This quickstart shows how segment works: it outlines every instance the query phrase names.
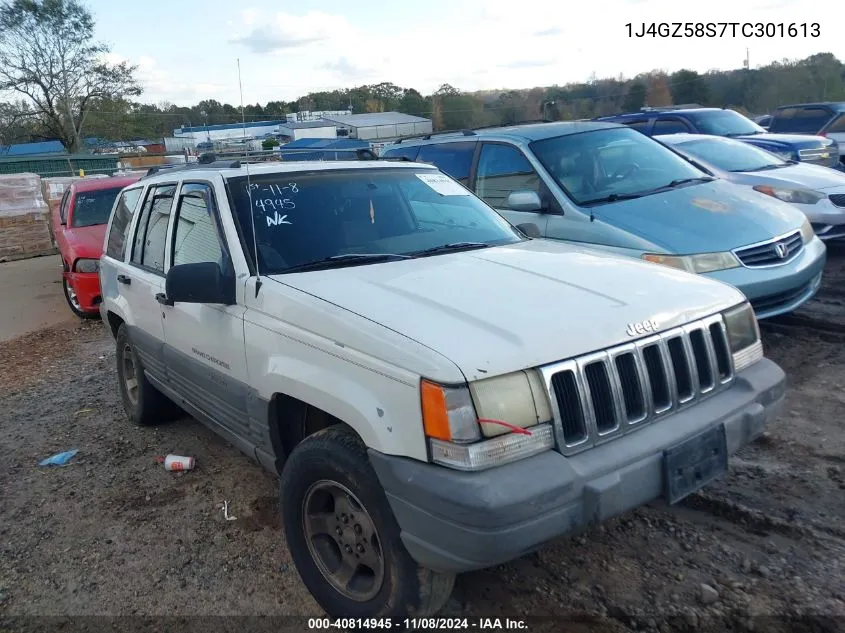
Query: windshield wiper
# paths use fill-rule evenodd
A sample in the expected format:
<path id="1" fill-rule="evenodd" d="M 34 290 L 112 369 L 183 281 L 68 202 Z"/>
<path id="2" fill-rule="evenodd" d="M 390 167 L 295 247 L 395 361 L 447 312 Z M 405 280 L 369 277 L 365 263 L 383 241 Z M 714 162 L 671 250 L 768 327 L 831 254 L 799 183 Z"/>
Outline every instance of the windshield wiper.
<path id="1" fill-rule="evenodd" d="M 712 177 L 707 176 L 703 177 L 697 177 L 680 179 L 676 179 L 671 181 L 660 189 L 667 188 L 674 188 L 684 184 L 687 184 L 697 182 L 709 182 L 716 179 Z"/>
<path id="2" fill-rule="evenodd" d="M 582 206 L 588 206 L 614 202 L 624 200 L 634 199 L 642 197 L 644 193 L 613 193 L 606 196 L 599 198 L 588 200 L 581 203 Z"/>
<path id="3" fill-rule="evenodd" d="M 751 131 L 749 132 L 736 132 L 724 134 L 725 137 L 729 138 L 733 138 L 743 136 L 750 136 L 763 134 L 767 133 L 763 131 Z"/>
<path id="4" fill-rule="evenodd" d="M 466 241 L 450 243 L 416 251 L 407 254 L 412 257 L 418 257 L 449 252 L 455 252 L 467 250 L 486 248 L 490 246 L 488 243 Z"/>
<path id="5" fill-rule="evenodd" d="M 734 171 L 739 171 L 748 173 L 764 171 L 778 169 L 783 168 L 789 165 L 791 163 L 784 163 L 782 164 L 769 164 L 758 168 L 745 170 L 731 170 Z"/>
<path id="6" fill-rule="evenodd" d="M 280 272 L 285 273 L 320 270 L 367 264 L 378 263 L 397 260 L 410 259 L 408 255 L 385 253 L 380 254 L 358 253 L 348 254 L 337 255 L 289 267 Z"/>

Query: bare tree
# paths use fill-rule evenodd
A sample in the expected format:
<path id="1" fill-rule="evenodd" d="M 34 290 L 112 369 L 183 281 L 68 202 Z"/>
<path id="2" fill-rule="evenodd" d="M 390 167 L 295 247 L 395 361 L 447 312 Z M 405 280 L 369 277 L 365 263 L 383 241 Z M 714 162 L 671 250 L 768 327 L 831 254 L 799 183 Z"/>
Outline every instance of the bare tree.
<path id="1" fill-rule="evenodd" d="M 0 3 L 0 91 L 14 91 L 28 98 L 31 109 L 46 133 L 61 141 L 69 152 L 78 152 L 82 145 L 82 135 L 88 113 L 98 101 L 140 95 L 141 89 L 134 77 L 135 67 L 125 63 L 111 64 L 104 59 L 109 47 L 94 41 L 94 20 L 87 8 L 76 0 L 7 0 Z"/>

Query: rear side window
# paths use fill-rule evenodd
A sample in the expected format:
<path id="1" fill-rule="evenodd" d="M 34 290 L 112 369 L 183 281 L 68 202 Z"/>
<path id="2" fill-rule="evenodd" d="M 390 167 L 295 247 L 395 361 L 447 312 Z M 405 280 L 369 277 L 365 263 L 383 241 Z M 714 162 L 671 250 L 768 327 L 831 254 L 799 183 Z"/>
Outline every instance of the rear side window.
<path id="1" fill-rule="evenodd" d="M 120 187 L 106 189 L 77 192 L 70 224 L 76 228 L 107 224 L 116 198 L 121 189 Z"/>
<path id="2" fill-rule="evenodd" d="M 796 111 L 793 117 L 789 120 L 788 127 L 789 131 L 799 133 L 813 134 L 818 133 L 831 117 L 831 113 L 823 108 L 801 108 Z"/>
<path id="3" fill-rule="evenodd" d="M 649 120 L 635 120 L 637 121 L 624 122 L 625 125 L 640 132 L 645 133 L 648 126 Z"/>
<path id="4" fill-rule="evenodd" d="M 837 118 L 832 121 L 824 131 L 827 133 L 841 133 L 845 132 L 845 113 L 840 113 Z"/>
<path id="5" fill-rule="evenodd" d="M 131 259 L 132 263 L 159 273 L 163 273 L 167 228 L 176 187 L 172 185 L 159 185 L 150 187 L 141 210 L 141 214 L 137 226 Z"/>
<path id="6" fill-rule="evenodd" d="M 411 161 L 415 161 L 420 148 L 418 146 L 400 147 L 392 148 L 382 153 L 382 157 L 387 158 L 406 158 Z"/>
<path id="7" fill-rule="evenodd" d="M 108 238 L 106 255 L 123 262 L 125 256 L 128 233 L 141 193 L 141 187 L 125 191 L 119 196 L 115 210 Z"/>
<path id="8" fill-rule="evenodd" d="M 476 142 L 456 142 L 421 146 L 416 161 L 433 164 L 448 175 L 465 185 L 468 183 Z"/>
<path id="9" fill-rule="evenodd" d="M 653 135 L 661 135 L 690 132 L 688 127 L 681 119 L 660 119 L 655 122 L 653 130 Z"/>

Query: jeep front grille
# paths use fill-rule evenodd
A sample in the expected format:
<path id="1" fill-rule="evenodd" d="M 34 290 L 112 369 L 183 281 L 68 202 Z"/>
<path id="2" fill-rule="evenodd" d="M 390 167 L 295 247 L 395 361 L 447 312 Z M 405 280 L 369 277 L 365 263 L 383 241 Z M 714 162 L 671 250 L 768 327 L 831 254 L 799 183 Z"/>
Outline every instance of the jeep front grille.
<path id="1" fill-rule="evenodd" d="M 718 391 L 734 380 L 733 367 L 722 317 L 715 315 L 666 332 L 602 351 L 541 368 L 552 403 L 556 439 L 560 451 L 568 455 L 634 430 Z"/>

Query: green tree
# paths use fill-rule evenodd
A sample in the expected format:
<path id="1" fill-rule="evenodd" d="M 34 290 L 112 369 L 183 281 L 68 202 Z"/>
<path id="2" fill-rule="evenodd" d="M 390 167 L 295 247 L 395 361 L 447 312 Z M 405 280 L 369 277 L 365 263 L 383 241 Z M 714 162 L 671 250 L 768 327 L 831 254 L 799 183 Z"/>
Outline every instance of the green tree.
<path id="1" fill-rule="evenodd" d="M 704 77 L 695 71 L 691 70 L 683 69 L 672 74 L 669 80 L 672 97 L 676 104 L 694 104 L 706 105 L 709 101 L 709 91 L 707 83 Z"/>
<path id="2" fill-rule="evenodd" d="M 430 112 L 430 101 L 423 97 L 421 93 L 414 89 L 405 89 L 401 98 L 397 106 L 397 110 L 404 113 L 417 116 L 428 116 Z"/>
<path id="3" fill-rule="evenodd" d="M 102 60 L 109 49 L 106 45 L 94 41 L 94 20 L 90 12 L 76 0 L 8 0 L 0 4 L 0 91 L 14 91 L 24 96 L 39 124 L 47 134 L 59 140 L 71 153 L 81 150 L 86 120 L 93 106 L 99 101 L 140 95 L 141 89 L 134 76 L 136 68 L 125 63 L 110 64 Z"/>
<path id="4" fill-rule="evenodd" d="M 622 109 L 626 111 L 635 111 L 639 110 L 645 105 L 647 92 L 647 86 L 644 82 L 637 80 L 629 85 L 629 87 L 622 106 Z"/>

